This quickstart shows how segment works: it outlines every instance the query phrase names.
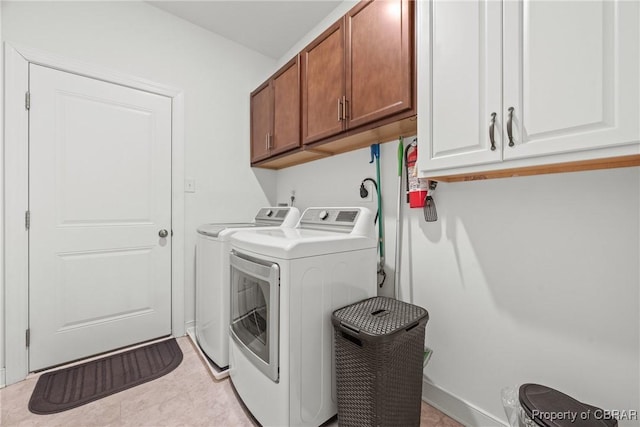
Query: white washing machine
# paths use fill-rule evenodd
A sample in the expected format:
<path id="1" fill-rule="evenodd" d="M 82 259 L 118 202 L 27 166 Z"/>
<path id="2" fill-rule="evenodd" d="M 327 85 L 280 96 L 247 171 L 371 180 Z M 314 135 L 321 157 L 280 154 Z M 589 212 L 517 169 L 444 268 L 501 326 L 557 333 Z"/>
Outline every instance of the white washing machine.
<path id="1" fill-rule="evenodd" d="M 206 224 L 201 226 L 197 229 L 198 235 L 196 254 L 196 309 L 195 314 L 196 320 L 195 329 L 196 339 L 200 348 L 222 371 L 228 367 L 229 320 L 229 303 L 230 299 L 229 286 L 229 270 L 230 236 L 241 230 L 260 230 L 284 227 L 295 227 L 301 214 L 296 207 L 267 207 L 259 210 L 252 223 L 230 223 Z"/>
<path id="2" fill-rule="evenodd" d="M 337 413 L 331 316 L 335 309 L 376 295 L 376 265 L 377 243 L 372 213 L 366 208 L 309 208 L 303 214 L 297 226 L 292 229 L 267 230 L 250 233 L 238 232 L 231 237 L 231 310 L 229 372 L 231 380 L 243 402 L 263 426 L 319 426 Z"/>

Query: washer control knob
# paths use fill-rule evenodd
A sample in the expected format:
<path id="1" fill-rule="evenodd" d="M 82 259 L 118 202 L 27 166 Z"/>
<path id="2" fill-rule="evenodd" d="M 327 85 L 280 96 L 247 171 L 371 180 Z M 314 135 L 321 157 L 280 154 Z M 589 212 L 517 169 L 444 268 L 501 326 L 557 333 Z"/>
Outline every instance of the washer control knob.
<path id="1" fill-rule="evenodd" d="M 273 214 L 273 210 L 269 209 L 265 212 L 265 213 L 267 217 L 271 217 Z"/>
<path id="2" fill-rule="evenodd" d="M 328 218 L 329 214 L 326 210 L 323 210 L 319 212 L 319 219 L 324 221 L 325 220 Z"/>

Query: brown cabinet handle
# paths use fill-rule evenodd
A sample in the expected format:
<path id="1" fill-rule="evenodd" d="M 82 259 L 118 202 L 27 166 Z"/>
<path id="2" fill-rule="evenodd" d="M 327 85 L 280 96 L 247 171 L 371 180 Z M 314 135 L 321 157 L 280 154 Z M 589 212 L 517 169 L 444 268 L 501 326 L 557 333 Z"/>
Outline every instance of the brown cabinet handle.
<path id="1" fill-rule="evenodd" d="M 338 121 L 342 121 L 343 117 L 342 119 L 343 114 L 342 107 L 342 103 L 340 98 L 339 97 L 337 101 L 338 117 Z"/>
<path id="2" fill-rule="evenodd" d="M 348 116 L 348 102 L 346 98 L 347 97 L 343 95 L 342 99 L 343 109 L 343 117 L 342 115 L 343 120 L 346 120 Z"/>
<path id="3" fill-rule="evenodd" d="M 489 134 L 491 145 L 491 151 L 495 151 L 496 149 L 494 133 L 496 119 L 497 113 L 493 112 L 492 114 L 491 112 L 491 119 L 489 129 Z"/>
<path id="4" fill-rule="evenodd" d="M 509 142 L 509 147 L 514 147 L 515 144 L 513 138 L 512 127 L 513 117 L 514 107 L 510 107 L 509 106 L 508 111 L 507 131 Z"/>
<path id="5" fill-rule="evenodd" d="M 265 136 L 265 147 L 266 151 L 269 151 L 269 133 L 266 133 Z"/>

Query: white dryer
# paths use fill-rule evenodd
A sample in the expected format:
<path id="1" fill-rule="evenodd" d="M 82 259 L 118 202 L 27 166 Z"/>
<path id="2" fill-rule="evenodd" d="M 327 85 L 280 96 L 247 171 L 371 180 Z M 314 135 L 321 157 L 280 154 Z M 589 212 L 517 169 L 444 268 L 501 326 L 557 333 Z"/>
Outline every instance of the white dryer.
<path id="1" fill-rule="evenodd" d="M 229 270 L 230 236 L 241 230 L 260 230 L 284 227 L 295 227 L 301 214 L 296 207 L 267 207 L 259 210 L 252 223 L 217 223 L 201 225 L 197 230 L 198 236 L 196 252 L 196 296 L 195 315 L 196 319 L 195 330 L 196 339 L 203 352 L 222 370 L 226 369 L 228 365 L 229 319 Z"/>
<path id="2" fill-rule="evenodd" d="M 367 208 L 309 208 L 303 214 L 298 225 L 292 229 L 267 230 L 250 233 L 238 232 L 231 237 L 231 310 L 229 372 L 231 380 L 243 402 L 263 426 L 319 426 L 337 413 L 331 316 L 335 309 L 376 295 L 376 262 L 377 244 L 373 217 Z"/>

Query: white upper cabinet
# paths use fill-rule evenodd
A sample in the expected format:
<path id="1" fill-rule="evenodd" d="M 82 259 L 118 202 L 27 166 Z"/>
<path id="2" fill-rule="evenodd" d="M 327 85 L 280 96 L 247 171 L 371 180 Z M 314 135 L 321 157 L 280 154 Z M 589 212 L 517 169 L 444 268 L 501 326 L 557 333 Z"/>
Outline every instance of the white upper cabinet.
<path id="1" fill-rule="evenodd" d="M 504 107 L 514 107 L 513 128 L 514 147 L 504 149 L 504 159 L 525 157 L 596 148 L 638 141 L 640 117 L 639 102 L 639 61 L 638 2 L 626 1 L 508 1 L 504 3 Z"/>
<path id="2" fill-rule="evenodd" d="M 603 0 L 565 1 L 522 0 L 514 1 L 456 1 L 434 0 L 418 2 L 418 114 L 419 166 L 422 171 L 450 170 L 459 174 L 472 165 L 474 170 L 492 170 L 545 164 L 560 161 L 580 160 L 639 153 L 637 145 L 640 140 L 640 2 Z M 612 152 L 609 148 L 626 146 L 627 151 Z M 567 153 L 582 153 L 573 159 Z"/>
<path id="3" fill-rule="evenodd" d="M 422 33 L 418 66 L 419 86 L 419 127 L 418 131 L 420 151 L 428 145 L 429 156 L 426 163 L 431 168 L 443 168 L 467 164 L 501 161 L 500 120 L 502 113 L 502 8 L 501 2 L 489 1 L 434 1 L 417 3 L 423 10 L 418 19 L 418 27 Z M 490 138 L 491 116 L 495 114 L 493 151 Z"/>

